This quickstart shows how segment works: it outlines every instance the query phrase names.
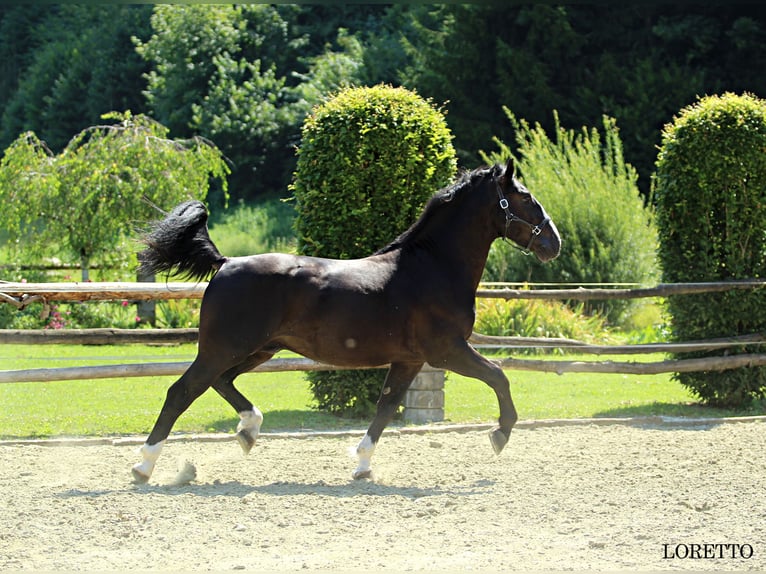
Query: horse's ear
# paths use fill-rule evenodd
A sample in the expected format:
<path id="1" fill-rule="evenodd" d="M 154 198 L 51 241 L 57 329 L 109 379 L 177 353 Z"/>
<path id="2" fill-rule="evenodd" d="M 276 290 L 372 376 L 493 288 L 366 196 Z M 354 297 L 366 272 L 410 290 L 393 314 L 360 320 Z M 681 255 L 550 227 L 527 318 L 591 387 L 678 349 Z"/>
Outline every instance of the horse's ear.
<path id="1" fill-rule="evenodd" d="M 511 178 L 515 176 L 515 166 L 514 162 L 513 157 L 509 157 L 506 164 L 505 170 L 505 174 L 506 176 L 510 174 Z"/>

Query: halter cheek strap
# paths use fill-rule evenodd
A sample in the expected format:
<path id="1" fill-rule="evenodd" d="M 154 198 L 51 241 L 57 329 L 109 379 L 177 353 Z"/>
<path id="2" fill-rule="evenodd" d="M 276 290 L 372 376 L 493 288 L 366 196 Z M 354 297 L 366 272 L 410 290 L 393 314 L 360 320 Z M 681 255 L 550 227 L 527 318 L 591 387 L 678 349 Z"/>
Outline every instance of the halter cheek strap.
<path id="1" fill-rule="evenodd" d="M 528 255 L 532 254 L 530 250 L 535 240 L 542 232 L 545 227 L 550 221 L 550 217 L 546 215 L 542 222 L 536 225 L 528 222 L 514 214 L 510 209 L 510 205 L 507 199 L 504 195 L 498 180 L 495 178 L 496 188 L 499 198 L 499 206 L 504 212 L 506 217 L 504 234 L 502 238 L 514 247 L 520 250 L 523 254 Z M 508 232 L 512 222 L 519 222 L 531 228 L 531 236 L 527 246 L 523 248 L 510 241 L 508 237 Z"/>

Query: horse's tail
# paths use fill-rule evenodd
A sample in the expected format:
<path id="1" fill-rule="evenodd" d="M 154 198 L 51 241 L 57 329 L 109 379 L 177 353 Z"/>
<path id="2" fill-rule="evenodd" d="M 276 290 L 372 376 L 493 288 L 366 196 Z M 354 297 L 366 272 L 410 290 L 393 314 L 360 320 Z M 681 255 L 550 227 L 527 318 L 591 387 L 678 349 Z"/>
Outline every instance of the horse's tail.
<path id="1" fill-rule="evenodd" d="M 138 254 L 139 272 L 144 274 L 167 273 L 200 280 L 208 278 L 213 272 L 217 271 L 226 260 L 220 253 L 208 235 L 207 225 L 208 213 L 203 203 L 193 200 L 182 203 L 174 208 L 164 219 L 153 223 L 149 231 L 140 239 L 146 248 Z"/>

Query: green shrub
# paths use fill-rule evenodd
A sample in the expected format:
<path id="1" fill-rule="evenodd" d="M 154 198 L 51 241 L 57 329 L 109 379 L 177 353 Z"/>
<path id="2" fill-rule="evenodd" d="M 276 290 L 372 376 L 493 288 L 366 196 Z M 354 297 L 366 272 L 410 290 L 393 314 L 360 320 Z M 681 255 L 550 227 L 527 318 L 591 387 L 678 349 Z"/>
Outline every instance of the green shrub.
<path id="1" fill-rule="evenodd" d="M 313 110 L 304 123 L 292 189 L 296 200 L 296 228 L 299 252 L 308 255 L 337 258 L 357 258 L 366 256 L 387 245 L 414 222 L 428 198 L 436 191 L 450 182 L 456 171 L 456 161 L 450 133 L 442 114 L 427 101 L 407 90 L 380 85 L 375 87 L 346 89 Z M 348 416 L 368 416 L 376 403 L 385 374 L 382 370 L 319 372 L 307 375 L 319 409 Z"/>
<path id="2" fill-rule="evenodd" d="M 478 299 L 476 309 L 477 317 L 473 330 L 484 335 L 503 336 L 561 338 L 575 339 L 587 343 L 605 343 L 610 341 L 610 334 L 604 319 L 597 315 L 588 316 L 573 310 L 565 304 L 553 301 L 526 300 Z M 536 352 L 532 349 L 520 352 Z"/>
<path id="3" fill-rule="evenodd" d="M 23 310 L 18 310 L 14 307 L 8 304 L 2 304 L 0 307 L 0 329 L 36 329 L 46 327 L 46 320 L 41 317 L 41 313 L 42 305 L 34 304 L 24 308 Z"/>
<path id="4" fill-rule="evenodd" d="M 625 163 L 617 126 L 613 119 L 603 117 L 603 138 L 597 129 L 576 131 L 562 128 L 555 113 L 555 139 L 551 140 L 539 124 L 532 128 L 525 120 L 517 120 L 510 110 L 504 109 L 516 132 L 517 155 L 521 158 L 517 163 L 520 179 L 545 206 L 560 232 L 562 239 L 561 255 L 554 261 L 544 265 L 497 242 L 493 245 L 484 277 L 484 281 L 508 281 L 586 283 L 652 283 L 658 274 L 655 256 L 657 239 L 651 208 L 645 206 L 637 185 L 637 175 L 633 167 Z M 607 301 L 587 304 L 585 310 L 600 312 L 613 324 L 618 324 L 631 303 L 624 301 Z M 502 162 L 512 154 L 510 147 L 496 138 L 499 150 L 483 157 L 489 162 Z"/>
<path id="5" fill-rule="evenodd" d="M 442 114 L 428 102 L 409 90 L 380 85 L 375 87 L 347 89 L 313 111 L 304 123 L 295 176 L 292 187 L 297 204 L 296 227 L 299 253 L 310 255 L 340 258 L 353 258 L 366 256 L 386 245 L 415 221 L 428 197 L 451 180 L 456 170 L 456 161 L 450 133 Z"/>
<path id="6" fill-rule="evenodd" d="M 168 300 L 158 302 L 156 313 L 156 326 L 160 328 L 199 328 L 199 312 L 201 301 L 188 299 L 189 300 Z"/>
<path id="7" fill-rule="evenodd" d="M 665 282 L 697 282 L 766 277 L 766 113 L 766 102 L 749 95 L 728 94 L 706 97 L 685 109 L 665 128 L 657 163 L 655 190 L 660 243 L 659 255 Z M 766 328 L 766 291 L 755 290 L 672 297 L 668 300 L 672 337 L 676 340 L 693 340 L 763 332 Z M 766 367 L 755 367 L 719 372 L 679 373 L 676 378 L 708 403 L 728 407 L 742 407 L 766 394 Z M 753 352 L 755 348 L 741 347 L 726 353 Z M 716 353 L 681 354 L 685 357 L 712 356 Z"/>
<path id="8" fill-rule="evenodd" d="M 91 302 L 53 303 L 46 307 L 39 303 L 34 303 L 20 312 L 9 306 L 0 307 L 0 328 L 9 329 L 73 329 L 96 328 L 135 328 L 144 326 L 138 316 L 135 305 L 127 301 L 121 302 Z"/>

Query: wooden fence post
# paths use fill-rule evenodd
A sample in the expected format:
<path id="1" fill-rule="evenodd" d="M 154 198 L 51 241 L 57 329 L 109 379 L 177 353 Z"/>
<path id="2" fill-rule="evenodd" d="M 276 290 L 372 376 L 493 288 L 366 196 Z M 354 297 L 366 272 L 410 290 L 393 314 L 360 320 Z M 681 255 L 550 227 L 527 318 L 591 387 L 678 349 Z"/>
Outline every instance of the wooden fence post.
<path id="1" fill-rule="evenodd" d="M 405 423 L 420 424 L 443 421 L 444 417 L 445 394 L 444 393 L 445 371 L 426 367 L 417 375 L 406 394 L 403 402 L 405 409 L 403 414 Z"/>
<path id="2" fill-rule="evenodd" d="M 141 300 L 135 301 L 137 316 L 143 324 L 149 324 L 153 327 L 156 326 L 156 308 L 157 304 L 156 300 Z M 137 282 L 145 282 L 154 283 L 156 279 L 154 274 L 143 274 L 139 272 L 137 278 Z"/>

